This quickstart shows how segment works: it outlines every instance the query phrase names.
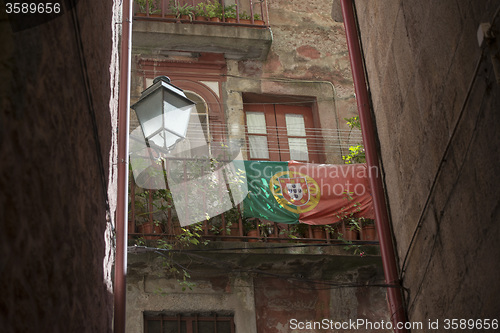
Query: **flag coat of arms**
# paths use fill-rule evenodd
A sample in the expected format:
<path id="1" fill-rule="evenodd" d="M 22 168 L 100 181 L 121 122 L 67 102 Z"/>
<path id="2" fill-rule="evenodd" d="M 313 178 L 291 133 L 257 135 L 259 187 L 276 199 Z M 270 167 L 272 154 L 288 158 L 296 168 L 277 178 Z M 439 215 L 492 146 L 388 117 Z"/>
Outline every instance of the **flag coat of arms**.
<path id="1" fill-rule="evenodd" d="M 284 162 L 256 161 L 245 161 L 245 170 L 247 178 L 248 194 L 243 202 L 243 216 L 248 217 L 254 217 L 281 223 L 304 223 L 314 225 L 321 225 L 335 223 L 347 216 L 355 216 L 369 218 L 374 218 L 373 206 L 367 166 L 363 164 L 335 165 L 303 163 L 294 161 Z"/>
<path id="2" fill-rule="evenodd" d="M 298 206 L 302 206 L 306 204 L 309 200 L 309 191 L 307 181 L 305 177 L 287 178 L 281 177 L 279 180 L 281 187 L 281 191 L 284 198 L 292 204 Z"/>

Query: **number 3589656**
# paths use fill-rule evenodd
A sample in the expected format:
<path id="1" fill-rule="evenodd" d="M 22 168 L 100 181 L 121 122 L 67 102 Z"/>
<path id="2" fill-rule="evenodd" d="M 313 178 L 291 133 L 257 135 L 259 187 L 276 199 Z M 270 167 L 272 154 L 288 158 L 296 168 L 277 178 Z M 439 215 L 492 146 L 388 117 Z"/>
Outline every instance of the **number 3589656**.
<path id="1" fill-rule="evenodd" d="M 13 3 L 6 3 L 5 9 L 7 14 L 50 14 L 54 13 L 57 14 L 61 12 L 61 3 L 35 3 L 23 2 L 19 3 L 15 2 Z"/>

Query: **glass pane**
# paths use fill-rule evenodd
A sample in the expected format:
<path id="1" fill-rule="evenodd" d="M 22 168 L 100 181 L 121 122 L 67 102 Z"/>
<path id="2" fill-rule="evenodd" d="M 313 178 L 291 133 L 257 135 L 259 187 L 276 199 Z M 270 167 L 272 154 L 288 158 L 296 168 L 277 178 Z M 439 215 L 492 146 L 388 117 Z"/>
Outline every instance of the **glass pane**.
<path id="1" fill-rule="evenodd" d="M 147 328 L 146 333 L 161 333 L 161 322 L 158 320 L 147 320 Z"/>
<path id="2" fill-rule="evenodd" d="M 207 116 L 205 115 L 192 114 L 188 128 L 187 137 L 190 141 L 198 143 L 201 140 L 203 144 L 208 144 L 207 121 Z M 197 144 L 194 146 L 199 146 L 202 144 Z"/>
<path id="3" fill-rule="evenodd" d="M 269 153 L 268 148 L 267 137 L 263 136 L 249 136 L 248 139 L 249 139 L 250 157 L 251 158 L 256 159 L 260 158 L 261 159 L 269 159 Z"/>
<path id="4" fill-rule="evenodd" d="M 247 124 L 248 133 L 255 134 L 267 134 L 265 116 L 263 112 L 246 112 Z"/>
<path id="5" fill-rule="evenodd" d="M 187 154 L 183 157 L 195 157 L 207 155 L 209 151 L 210 137 L 208 122 L 207 104 L 200 96 L 195 93 L 187 91 L 184 91 L 187 97 L 196 103 L 196 109 L 192 111 L 189 125 L 187 135 L 188 140 L 184 140 L 181 144 L 187 146 L 187 149 L 194 149 L 194 151 L 189 154 Z"/>
<path id="6" fill-rule="evenodd" d="M 176 321 L 164 321 L 163 324 L 163 333 L 178 333 L 178 322 Z"/>
<path id="7" fill-rule="evenodd" d="M 288 138 L 289 147 L 290 151 L 290 159 L 295 160 L 303 161 L 307 161 L 309 160 L 308 155 L 307 142 L 305 138 Z"/>
<path id="8" fill-rule="evenodd" d="M 217 322 L 217 333 L 231 333 L 231 322 L 227 321 L 219 321 L 221 322 Z"/>
<path id="9" fill-rule="evenodd" d="M 215 331 L 215 322 L 213 321 L 198 321 L 198 333 L 214 333 Z"/>
<path id="10" fill-rule="evenodd" d="M 305 126 L 304 119 L 303 115 L 299 114 L 287 114 L 285 115 L 287 130 L 287 132 L 289 136 L 306 136 Z"/>

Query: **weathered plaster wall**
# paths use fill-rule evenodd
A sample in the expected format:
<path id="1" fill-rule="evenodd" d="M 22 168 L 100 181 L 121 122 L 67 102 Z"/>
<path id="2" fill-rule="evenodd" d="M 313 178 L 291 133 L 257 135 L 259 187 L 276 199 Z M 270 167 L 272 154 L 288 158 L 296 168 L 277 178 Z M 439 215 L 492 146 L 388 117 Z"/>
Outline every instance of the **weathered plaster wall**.
<path id="1" fill-rule="evenodd" d="M 481 54 L 475 35 L 480 23 L 491 22 L 498 5 L 498 1 L 441 1 L 437 2 L 377 1 L 357 0 L 356 4 L 381 151 L 390 208 L 400 263 L 403 267 L 403 286 L 408 289 L 406 296 L 410 320 L 415 321 L 450 318 L 477 319 L 498 317 L 500 285 L 497 278 L 500 271 L 495 259 L 499 257 L 500 215 L 500 182 L 498 158 L 500 137 L 498 130 L 500 126 L 500 87 L 495 81 L 490 56 L 483 58 L 476 74 L 475 69 Z"/>
<path id="2" fill-rule="evenodd" d="M 295 330 L 293 319 L 304 323 L 325 320 L 336 322 L 363 319 L 373 322 L 389 321 L 385 297 L 386 289 L 378 286 L 384 280 L 380 256 L 372 254 L 361 257 L 339 247 L 309 247 L 283 248 L 283 243 L 240 243 L 212 242 L 201 252 L 189 252 L 194 249 L 185 249 L 185 254 L 171 254 L 176 264 L 187 268 L 191 276 L 190 282 L 196 283 L 192 290 L 183 291 L 177 280 L 170 276 L 163 263 L 163 258 L 156 253 L 137 248 L 129 254 L 127 285 L 127 332 L 140 332 L 144 325 L 142 312 L 185 313 L 229 312 L 234 314 L 236 332 L 260 333 L 315 332 L 319 330 Z M 367 249 L 369 253 L 376 252 L 376 248 Z M 263 250 L 263 245 L 268 244 L 269 249 Z M 341 332 L 354 332 L 357 330 L 345 330 Z M 219 251 L 225 246 L 227 251 Z"/>
<path id="3" fill-rule="evenodd" d="M 324 135 L 325 162 L 341 164 L 348 145 L 347 141 L 353 139 L 346 136 L 339 138 L 337 128 L 349 130 L 344 119 L 356 115 L 356 108 L 343 23 L 338 22 L 338 7 L 332 8 L 332 2 L 318 0 L 303 2 L 296 0 L 288 1 L 268 0 L 270 30 L 244 27 L 156 22 L 134 21 L 132 80 L 131 97 L 137 98 L 144 87 L 142 80 L 143 73 L 137 64 L 140 59 L 151 59 L 157 62 L 153 74 L 169 74 L 167 68 L 162 68 L 161 62 L 182 62 L 190 59 L 182 59 L 182 53 L 214 52 L 224 54 L 227 61 L 227 73 L 221 74 L 224 80 L 221 89 L 226 123 L 231 124 L 229 128 L 229 138 L 238 142 L 243 142 L 245 135 L 244 128 L 243 93 L 250 93 L 279 96 L 300 96 L 309 101 L 314 112 L 315 126 L 334 131 Z M 194 57 L 191 61 L 195 65 L 198 60 Z M 343 150 L 339 149 L 339 143 L 343 144 Z M 244 158 L 248 157 L 244 148 Z M 185 75 L 192 74 L 188 69 Z"/>
<path id="4" fill-rule="evenodd" d="M 228 121 L 244 124 L 243 114 L 238 106 L 242 91 L 262 94 L 279 95 L 306 96 L 312 100 L 317 118 L 317 126 L 326 129 L 348 129 L 343 118 L 355 116 L 356 109 L 348 55 L 343 24 L 332 19 L 332 1 L 291 1 L 269 0 L 269 19 L 274 39 L 266 61 L 254 60 L 228 61 L 227 97 L 228 105 Z M 339 143 L 338 137 L 334 139 L 325 139 L 326 163 L 342 163 L 341 155 L 335 146 Z"/>
<path id="5" fill-rule="evenodd" d="M 162 266 L 162 259 L 154 254 L 144 254 L 138 255 L 130 254 L 129 269 L 127 281 L 127 332 L 142 332 L 144 325 L 143 311 L 154 311 L 178 313 L 189 313 L 228 312 L 234 314 L 234 320 L 237 332 L 246 333 L 256 332 L 256 323 L 253 282 L 250 276 L 243 274 L 233 273 L 213 267 L 208 270 L 199 267 L 202 265 L 189 265 L 189 270 L 192 278 L 188 281 L 197 285 L 191 289 L 183 290 L 177 279 L 169 276 Z"/>
<path id="6" fill-rule="evenodd" d="M 99 142 L 95 141 L 86 82 L 81 68 L 79 46 L 71 10 L 63 4 L 63 14 L 52 20 L 18 31 L 11 30 L 20 22 L 7 17 L 3 9 L 0 15 L 0 118 L 0 242 L 0 325 L 2 332 L 111 332 L 112 302 L 110 295 L 111 247 L 104 233 L 108 227 L 105 196 L 108 175 L 110 171 L 109 155 L 111 146 L 111 115 L 115 104 L 113 98 L 115 85 L 110 78 L 116 76 L 116 51 L 118 40 L 113 33 L 112 13 L 118 9 L 112 2 L 95 2 L 75 1 L 84 57 L 87 65 L 88 83 L 94 108 Z M 96 144 L 100 144 L 102 161 L 98 159 Z M 105 174 L 100 173 L 100 162 Z"/>
<path id="7" fill-rule="evenodd" d="M 335 323 L 346 323 L 350 321 L 365 320 L 371 322 L 387 322 L 389 318 L 386 305 L 384 288 L 372 287 L 361 287 L 357 288 L 345 287 L 328 289 L 328 285 L 314 284 L 291 280 L 285 280 L 278 278 L 263 277 L 255 279 L 255 299 L 257 315 L 257 333 L 270 333 L 339 331 L 347 333 L 361 331 L 365 328 L 351 329 L 336 329 Z M 373 273 L 370 268 L 365 267 L 358 270 L 349 271 L 337 281 L 347 283 L 355 281 L 361 284 L 367 283 L 366 271 Z M 381 329 L 376 332 L 393 332 L 386 329 Z"/>

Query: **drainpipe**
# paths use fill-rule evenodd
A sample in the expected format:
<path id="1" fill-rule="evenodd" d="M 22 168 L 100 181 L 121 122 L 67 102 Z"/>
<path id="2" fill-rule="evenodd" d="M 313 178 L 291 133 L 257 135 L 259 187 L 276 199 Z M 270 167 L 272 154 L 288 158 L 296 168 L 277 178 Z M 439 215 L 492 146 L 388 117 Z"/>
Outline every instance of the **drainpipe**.
<path id="1" fill-rule="evenodd" d="M 120 58 L 120 79 L 118 109 L 118 150 L 117 201 L 116 224 L 116 243 L 114 289 L 114 333 L 125 333 L 126 305 L 126 280 L 127 258 L 127 241 L 128 193 L 128 178 L 129 170 L 128 166 L 129 144 L 129 120 L 130 100 L 129 96 L 130 86 L 130 60 L 131 44 L 132 8 L 130 0 L 123 0 L 122 13 L 122 28 Z"/>
<path id="2" fill-rule="evenodd" d="M 342 11 L 347 41 L 359 115 L 365 149 L 366 160 L 368 166 L 370 183 L 372 190 L 376 221 L 376 225 L 380 243 L 380 247 L 386 283 L 395 286 L 387 288 L 387 296 L 391 315 L 391 319 L 395 332 L 400 333 L 407 332 L 407 329 L 398 329 L 397 324 L 404 325 L 406 318 L 405 308 L 402 300 L 402 296 L 391 231 L 382 181 L 380 171 L 375 132 L 373 123 L 370 111 L 370 107 L 365 75 L 352 0 L 341 0 Z"/>

